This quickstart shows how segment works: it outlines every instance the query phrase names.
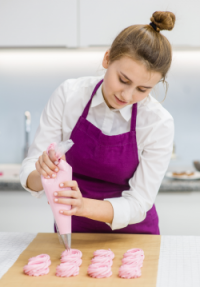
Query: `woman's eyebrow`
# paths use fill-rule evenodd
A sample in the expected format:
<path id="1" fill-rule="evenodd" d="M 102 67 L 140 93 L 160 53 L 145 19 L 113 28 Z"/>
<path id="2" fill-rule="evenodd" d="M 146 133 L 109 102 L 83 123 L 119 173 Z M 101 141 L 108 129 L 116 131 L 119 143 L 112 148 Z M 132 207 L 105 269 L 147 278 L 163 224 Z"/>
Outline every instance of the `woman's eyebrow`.
<path id="1" fill-rule="evenodd" d="M 132 82 L 124 73 L 120 72 L 128 81 Z M 140 86 L 140 87 L 148 89 L 152 89 L 152 87 L 142 86 Z"/>

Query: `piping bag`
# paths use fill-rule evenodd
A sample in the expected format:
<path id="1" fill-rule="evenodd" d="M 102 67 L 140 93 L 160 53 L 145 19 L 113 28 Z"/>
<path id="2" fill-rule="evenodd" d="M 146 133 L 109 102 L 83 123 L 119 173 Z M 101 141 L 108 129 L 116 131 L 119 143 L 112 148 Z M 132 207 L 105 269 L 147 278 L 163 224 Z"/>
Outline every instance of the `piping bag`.
<path id="1" fill-rule="evenodd" d="M 74 144 L 72 140 L 68 140 L 65 142 L 61 142 L 58 144 L 54 143 L 50 144 L 46 151 L 48 155 L 50 150 L 55 150 L 58 163 L 59 170 L 57 174 L 56 178 L 45 179 L 42 175 L 41 178 L 42 184 L 53 213 L 59 239 L 64 245 L 66 249 L 71 249 L 71 216 L 64 215 L 59 212 L 62 208 L 66 210 L 70 210 L 72 205 L 59 204 L 54 202 L 54 191 L 63 191 L 63 188 L 59 188 L 59 184 L 65 181 L 72 181 L 72 167 L 65 161 L 60 158 L 72 147 L 73 143 Z M 65 190 L 69 190 L 71 188 L 65 188 Z"/>

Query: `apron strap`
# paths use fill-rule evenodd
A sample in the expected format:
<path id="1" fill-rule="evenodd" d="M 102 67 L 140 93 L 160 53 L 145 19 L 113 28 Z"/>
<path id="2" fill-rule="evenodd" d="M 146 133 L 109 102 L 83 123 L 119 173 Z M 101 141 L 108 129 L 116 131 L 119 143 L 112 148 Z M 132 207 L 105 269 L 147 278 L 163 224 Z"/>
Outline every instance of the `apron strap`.
<path id="1" fill-rule="evenodd" d="M 96 93 L 101 84 L 102 84 L 103 80 L 103 79 L 99 82 L 98 82 L 93 91 L 91 97 L 84 110 L 82 114 L 82 117 L 86 119 L 88 114 L 91 102 L 93 97 Z"/>
<path id="2" fill-rule="evenodd" d="M 132 109 L 131 124 L 130 131 L 135 131 L 136 129 L 136 124 L 137 110 L 137 103 L 135 103 L 134 105 L 133 103 Z"/>

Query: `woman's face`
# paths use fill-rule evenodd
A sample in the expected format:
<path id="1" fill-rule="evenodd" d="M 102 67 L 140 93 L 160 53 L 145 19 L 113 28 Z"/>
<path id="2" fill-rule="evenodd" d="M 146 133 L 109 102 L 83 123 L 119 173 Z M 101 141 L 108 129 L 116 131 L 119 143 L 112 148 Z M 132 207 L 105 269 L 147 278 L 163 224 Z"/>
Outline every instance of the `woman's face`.
<path id="1" fill-rule="evenodd" d="M 145 66 L 142 62 L 136 61 L 128 57 L 124 57 L 109 64 L 109 50 L 105 54 L 102 65 L 106 69 L 107 69 L 102 86 L 102 90 L 104 98 L 108 106 L 111 108 L 119 109 L 131 104 L 136 103 L 146 98 L 154 86 L 160 81 L 162 77 L 159 72 L 149 72 Z"/>

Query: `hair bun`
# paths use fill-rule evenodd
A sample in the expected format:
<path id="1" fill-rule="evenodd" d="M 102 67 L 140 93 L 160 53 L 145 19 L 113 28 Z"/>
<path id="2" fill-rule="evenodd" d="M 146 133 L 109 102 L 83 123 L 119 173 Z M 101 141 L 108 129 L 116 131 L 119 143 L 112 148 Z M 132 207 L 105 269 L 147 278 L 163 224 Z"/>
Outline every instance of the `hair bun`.
<path id="1" fill-rule="evenodd" d="M 161 11 L 155 11 L 150 19 L 156 26 L 157 28 L 157 32 L 159 32 L 161 30 L 172 30 L 174 26 L 175 22 L 175 16 L 172 12 L 166 11 L 165 12 Z"/>

